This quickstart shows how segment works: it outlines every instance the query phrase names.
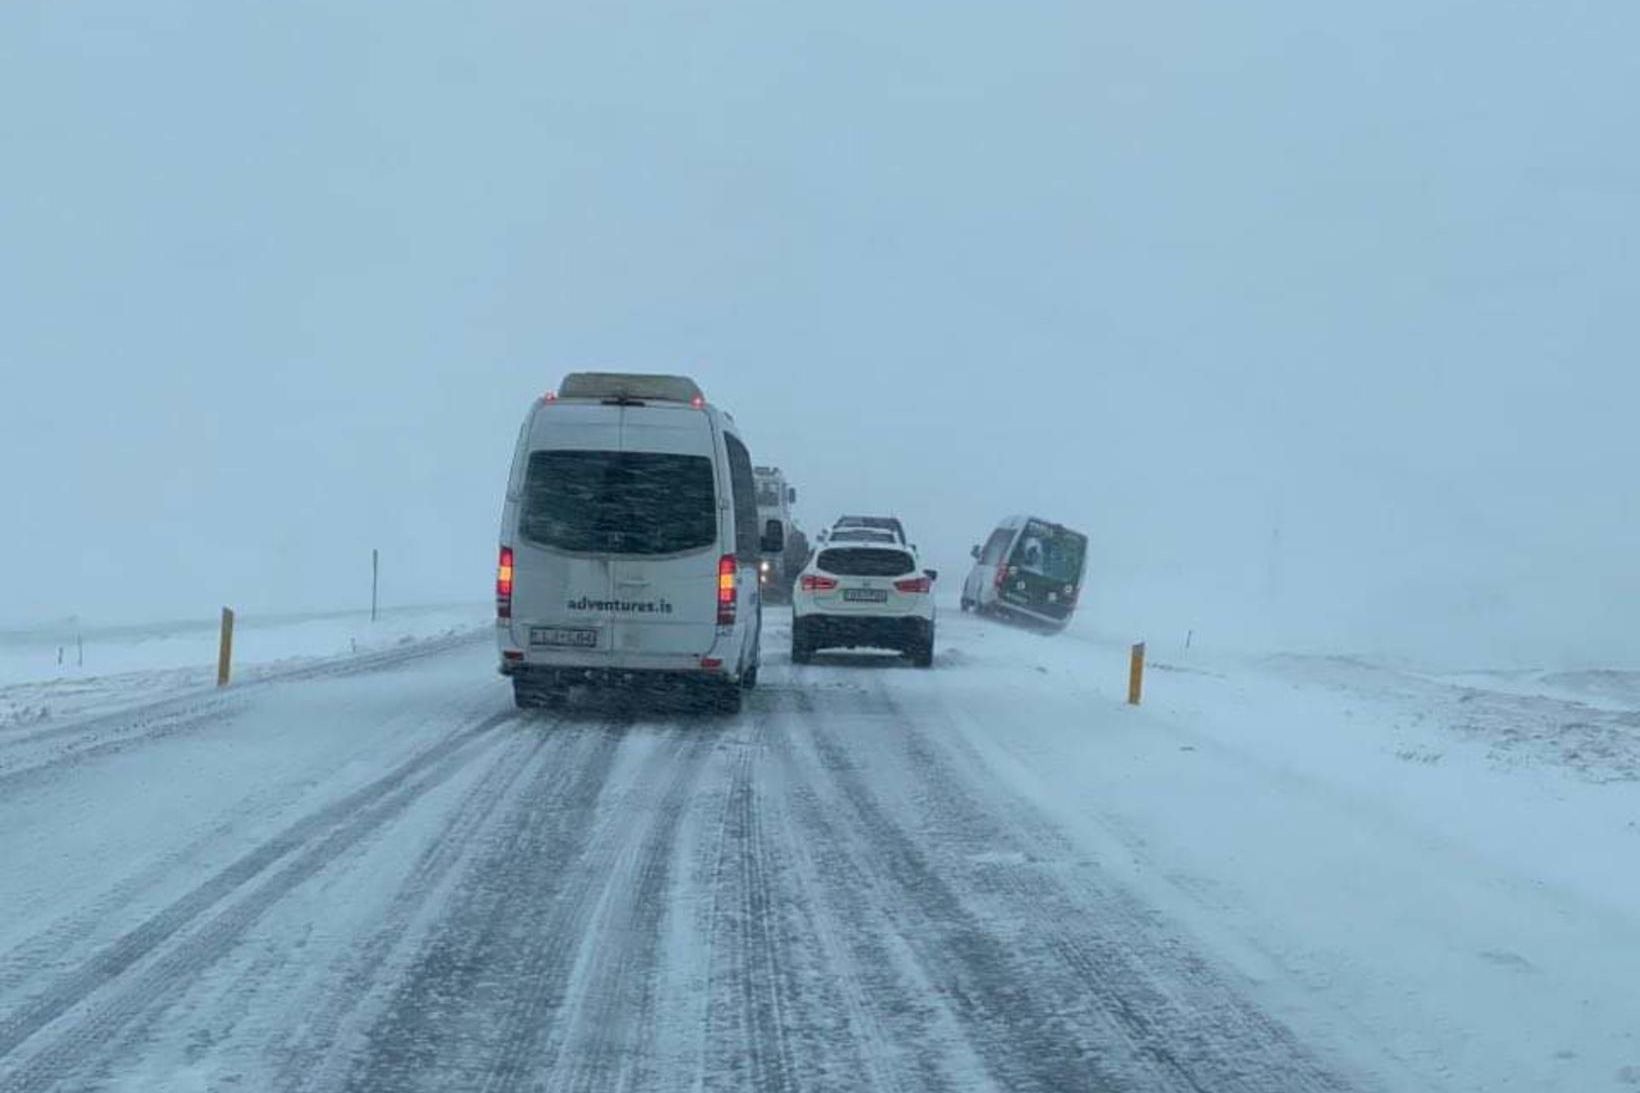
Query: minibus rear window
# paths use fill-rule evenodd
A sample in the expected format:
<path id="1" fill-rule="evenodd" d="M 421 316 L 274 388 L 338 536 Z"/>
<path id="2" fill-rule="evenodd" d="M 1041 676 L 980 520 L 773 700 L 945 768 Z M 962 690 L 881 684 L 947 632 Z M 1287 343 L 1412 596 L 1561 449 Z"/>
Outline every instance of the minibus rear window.
<path id="1" fill-rule="evenodd" d="M 903 550 L 860 547 L 826 549 L 821 552 L 817 561 L 818 568 L 830 574 L 843 576 L 897 577 L 913 572 L 914 563 L 911 555 Z"/>
<path id="2" fill-rule="evenodd" d="M 525 482 L 520 532 L 527 540 L 566 551 L 636 555 L 672 554 L 708 547 L 718 539 L 717 512 L 712 462 L 706 457 L 670 453 L 549 450 L 531 453 Z"/>

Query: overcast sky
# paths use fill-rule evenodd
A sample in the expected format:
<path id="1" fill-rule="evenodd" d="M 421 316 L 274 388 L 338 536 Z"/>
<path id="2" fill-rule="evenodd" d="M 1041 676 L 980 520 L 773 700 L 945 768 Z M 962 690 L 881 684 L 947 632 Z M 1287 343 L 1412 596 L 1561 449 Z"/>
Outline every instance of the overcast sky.
<path id="1" fill-rule="evenodd" d="M 1116 635 L 1420 655 L 1474 663 L 1640 663 L 1640 273 L 1640 4 L 1609 2 L 1158 3 L 498 4 L 6 0 L 0 9 L 0 620 L 133 619 L 355 606 L 368 598 L 369 549 L 381 547 L 391 602 L 487 598 L 506 459 L 528 400 L 580 367 L 688 372 L 738 418 L 758 460 L 788 468 L 811 530 L 841 510 L 896 509 L 953 580 L 995 518 L 1025 510 L 1086 528 L 1095 545 L 1085 609 Z"/>

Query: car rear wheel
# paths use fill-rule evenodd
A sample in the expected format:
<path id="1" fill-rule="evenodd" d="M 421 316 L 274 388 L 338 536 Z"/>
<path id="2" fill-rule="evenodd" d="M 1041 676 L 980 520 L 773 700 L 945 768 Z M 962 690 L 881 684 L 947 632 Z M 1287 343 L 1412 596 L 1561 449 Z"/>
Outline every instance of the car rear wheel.
<path id="1" fill-rule="evenodd" d="M 791 659 L 794 664 L 807 664 L 812 660 L 814 649 L 805 624 L 799 620 L 793 622 L 792 635 Z"/>
<path id="2" fill-rule="evenodd" d="M 926 638 L 921 640 L 907 652 L 914 666 L 920 668 L 932 668 L 934 657 L 934 635 L 931 628 Z"/>

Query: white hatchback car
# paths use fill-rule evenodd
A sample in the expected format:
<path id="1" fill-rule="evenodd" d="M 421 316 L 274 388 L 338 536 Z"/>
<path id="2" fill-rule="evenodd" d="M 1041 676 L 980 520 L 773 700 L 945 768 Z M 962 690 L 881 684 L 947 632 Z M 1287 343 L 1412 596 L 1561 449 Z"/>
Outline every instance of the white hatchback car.
<path id="1" fill-rule="evenodd" d="M 816 553 L 800 575 L 793 592 L 792 661 L 798 664 L 808 663 L 816 651 L 829 648 L 878 648 L 895 650 L 907 655 L 918 668 L 932 666 L 936 618 L 933 591 L 937 571 L 921 569 L 914 549 L 894 542 L 838 542 L 834 539 Z"/>

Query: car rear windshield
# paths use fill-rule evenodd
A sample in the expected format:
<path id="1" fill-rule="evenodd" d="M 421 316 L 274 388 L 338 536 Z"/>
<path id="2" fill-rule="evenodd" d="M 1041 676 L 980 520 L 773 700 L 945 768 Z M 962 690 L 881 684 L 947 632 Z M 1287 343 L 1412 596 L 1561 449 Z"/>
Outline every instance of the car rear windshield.
<path id="1" fill-rule="evenodd" d="M 1073 584 L 1081 580 L 1086 537 L 1068 529 L 1031 520 L 1020 536 L 1010 559 L 1010 564 L 1030 573 L 1038 574 L 1053 582 Z"/>
<path id="2" fill-rule="evenodd" d="M 521 533 L 529 541 L 568 551 L 637 555 L 673 554 L 710 546 L 717 539 L 717 513 L 712 462 L 706 457 L 670 453 L 549 450 L 531 454 L 524 487 Z"/>
<path id="3" fill-rule="evenodd" d="M 863 547 L 850 547 L 823 550 L 817 561 L 817 567 L 828 573 L 841 576 L 859 576 L 894 577 L 913 572 L 914 562 L 910 554 L 901 550 Z"/>

